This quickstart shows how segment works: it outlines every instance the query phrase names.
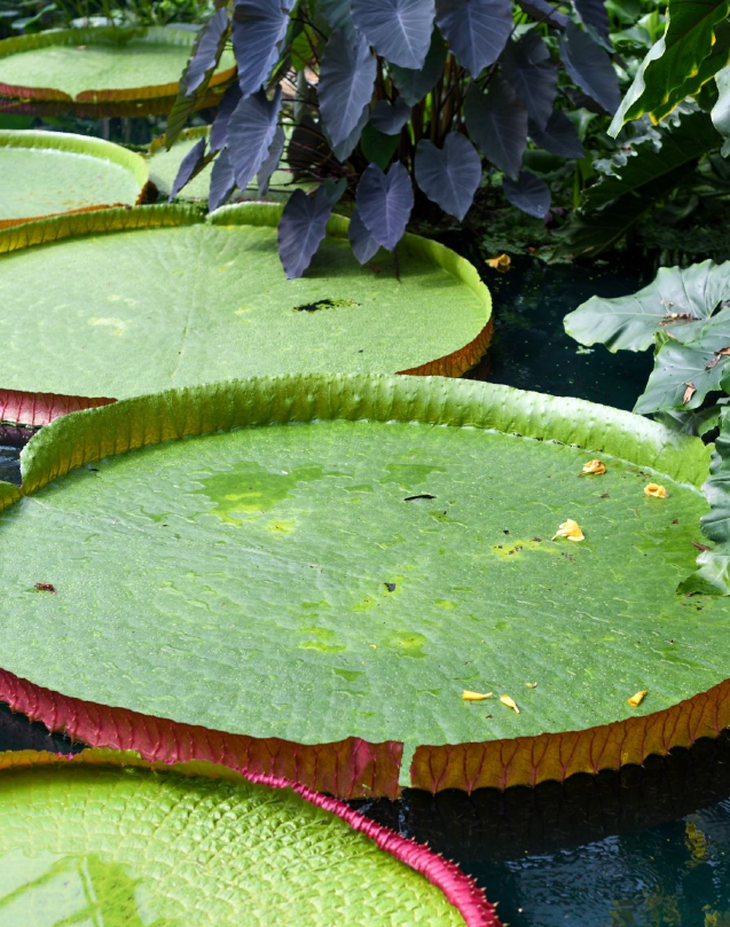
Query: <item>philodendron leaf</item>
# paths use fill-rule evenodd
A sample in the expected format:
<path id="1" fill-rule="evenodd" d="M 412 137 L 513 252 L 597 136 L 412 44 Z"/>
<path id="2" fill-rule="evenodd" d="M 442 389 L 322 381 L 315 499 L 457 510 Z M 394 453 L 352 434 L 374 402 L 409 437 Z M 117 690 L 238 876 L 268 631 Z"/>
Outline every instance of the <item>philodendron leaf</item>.
<path id="1" fill-rule="evenodd" d="M 415 160 L 415 175 L 417 183 L 426 195 L 446 212 L 456 217 L 461 221 L 469 210 L 482 176 L 481 158 L 465 136 L 452 131 L 445 137 L 443 150 L 439 149 L 427 139 L 422 139 L 417 146 Z"/>
<path id="2" fill-rule="evenodd" d="M 377 131 L 385 135 L 397 135 L 408 121 L 411 114 L 411 107 L 402 97 L 398 97 L 393 104 L 385 100 L 380 100 L 376 102 L 370 114 L 370 123 Z"/>
<path id="3" fill-rule="evenodd" d="M 423 67 L 431 42 L 435 10 L 435 0 L 351 0 L 351 13 L 354 24 L 377 53 L 393 64 L 404 68 L 419 69 Z"/>
<path id="4" fill-rule="evenodd" d="M 333 147 L 337 147 L 349 137 L 361 121 L 364 110 L 368 108 L 373 92 L 376 74 L 376 59 L 365 40 L 358 35 L 354 43 L 350 42 L 343 31 L 336 30 L 331 35 L 324 49 L 321 65 L 317 93 L 320 104 L 320 117 Z"/>
<path id="5" fill-rule="evenodd" d="M 503 191 L 507 200 L 522 211 L 537 218 L 543 218 L 549 213 L 551 198 L 549 188 L 545 182 L 529 171 L 522 170 L 515 182 L 507 176 L 503 181 Z"/>
<path id="6" fill-rule="evenodd" d="M 553 112 L 553 104 L 556 95 L 558 75 L 556 66 L 552 63 L 549 52 L 537 31 L 533 29 L 524 34 L 518 43 L 509 43 L 500 63 L 504 74 L 526 108 L 531 121 L 540 130 L 544 130 Z"/>
<path id="7" fill-rule="evenodd" d="M 486 158 L 510 177 L 516 178 L 519 173 L 523 154 L 527 141 L 528 114 L 510 85 L 498 77 L 493 77 L 485 94 L 473 83 L 467 92 L 465 103 L 465 120 L 470 135 Z"/>
<path id="8" fill-rule="evenodd" d="M 542 130 L 533 122 L 528 123 L 529 134 L 535 144 L 554 154 L 568 158 L 582 158 L 585 154 L 578 133 L 570 119 L 561 110 L 554 110 L 550 116 L 545 126 Z"/>
<path id="9" fill-rule="evenodd" d="M 730 299 L 730 261 L 718 266 L 709 260 L 686 268 L 660 268 L 654 281 L 637 293 L 612 299 L 591 298 L 565 317 L 565 328 L 568 334 L 584 345 L 602 343 L 612 352 L 622 349 L 636 351 L 645 350 L 654 344 L 656 334 L 663 331 L 682 341 L 689 341 L 696 338 L 704 321 L 710 317 L 720 303 Z"/>
<path id="10" fill-rule="evenodd" d="M 561 56 L 567 73 L 578 86 L 609 113 L 613 114 L 619 105 L 621 99 L 617 76 L 607 53 L 585 32 L 573 23 L 569 22 L 559 40 Z"/>
<path id="11" fill-rule="evenodd" d="M 525 784 L 630 763 L 721 730 L 727 723 L 728 601 L 707 597 L 701 611 L 673 590 L 694 564 L 710 449 L 640 417 L 583 402 L 466 381 L 409 377 L 328 377 L 255 379 L 133 399 L 58 419 L 35 435 L 22 455 L 23 497 L 0 514 L 3 665 L 1 699 L 94 744 L 114 739 L 166 760 L 200 755 L 190 725 L 197 725 L 202 755 L 250 756 L 250 764 L 291 770 L 302 781 L 326 782 L 338 795 L 359 794 L 373 782 L 375 756 L 415 753 L 412 784 L 433 789 Z M 519 705 L 519 715 L 494 699 L 487 728 L 483 709 L 462 699 L 463 690 L 507 694 Z M 568 518 L 579 524 L 585 539 L 573 544 L 558 533 Z M 580 478 L 586 463 L 598 456 L 607 472 Z M 667 647 L 654 645 L 669 625 L 683 629 Z M 627 698 L 641 688 L 650 692 L 640 709 L 627 706 Z M 649 482 L 665 486 L 665 499 L 645 494 Z"/>
<path id="12" fill-rule="evenodd" d="M 280 85 L 270 101 L 263 89 L 249 96 L 242 98 L 229 119 L 228 128 L 228 146 L 230 162 L 239 188 L 244 189 L 261 168 L 266 160 L 276 131 L 281 95 Z"/>
<path id="13" fill-rule="evenodd" d="M 389 71 L 402 99 L 411 106 L 415 105 L 421 101 L 441 77 L 447 57 L 447 48 L 438 30 L 433 31 L 430 47 L 422 67 L 414 69 L 400 67 L 390 64 Z"/>
<path id="14" fill-rule="evenodd" d="M 186 154 L 182 160 L 168 197 L 168 203 L 172 201 L 178 193 L 207 163 L 205 154 L 207 141 L 203 136 Z"/>
<path id="15" fill-rule="evenodd" d="M 487 67 L 493 64 L 499 57 L 510 35 L 513 25 L 511 0 L 436 0 L 436 22 L 460 64 L 475 78 Z"/>
<path id="16" fill-rule="evenodd" d="M 244 97 L 257 93 L 266 82 L 279 56 L 279 46 L 286 33 L 291 5 L 290 0 L 235 0 L 232 22 L 231 38 L 238 67 L 238 83 Z"/>
<path id="17" fill-rule="evenodd" d="M 345 183 L 344 178 L 335 190 L 324 185 L 308 196 L 301 190 L 294 191 L 284 208 L 278 228 L 279 255 L 288 279 L 301 277 L 311 261 L 326 233 L 326 226 L 334 206 L 344 191 Z"/>
<path id="18" fill-rule="evenodd" d="M 0 756 L 0 853 L 7 879 L 0 892 L 7 923 L 16 922 L 13 910 L 22 910 L 26 923 L 83 923 L 202 927 L 264 927 L 283 922 L 309 927 L 349 922 L 353 915 L 363 924 L 387 923 L 401 927 L 500 927 L 494 908 L 474 882 L 455 866 L 425 848 L 359 815 L 345 804 L 273 777 L 247 778 L 226 767 L 207 763 L 149 764 L 130 751 L 90 750 L 72 758 L 29 750 Z"/>
<path id="19" fill-rule="evenodd" d="M 360 218 L 359 212 L 355 209 L 350 221 L 348 229 L 348 237 L 354 254 L 361 265 L 368 263 L 375 255 L 380 247 L 377 241 L 372 237 Z"/>
<path id="20" fill-rule="evenodd" d="M 400 162 L 394 162 L 386 175 L 376 164 L 370 164 L 361 176 L 356 195 L 358 212 L 363 223 L 372 237 L 383 247 L 389 250 L 393 250 L 403 235 L 414 204 L 414 196 L 410 178 L 406 169 Z"/>
<path id="21" fill-rule="evenodd" d="M 572 0 L 574 6 L 581 20 L 586 27 L 593 27 L 602 39 L 609 40 L 610 25 L 607 11 L 605 5 L 605 0 Z"/>

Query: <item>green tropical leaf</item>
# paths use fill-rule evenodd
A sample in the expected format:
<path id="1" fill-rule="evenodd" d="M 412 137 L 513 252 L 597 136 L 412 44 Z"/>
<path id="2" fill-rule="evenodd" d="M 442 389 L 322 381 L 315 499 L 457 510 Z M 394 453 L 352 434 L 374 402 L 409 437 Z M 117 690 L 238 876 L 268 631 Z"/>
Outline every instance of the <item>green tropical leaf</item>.
<path id="1" fill-rule="evenodd" d="M 249 780 L 227 768 L 210 764 L 152 765 L 129 753 L 90 750 L 73 757 L 27 751 L 0 756 L 0 851 L 4 875 L 0 896 L 3 925 L 95 923 L 113 927 L 178 927 L 236 927 L 242 923 L 255 927 L 285 924 L 315 927 L 352 922 L 375 926 L 501 927 L 493 909 L 473 881 L 434 853 L 358 815 L 342 803 L 275 779 Z"/>
<path id="2" fill-rule="evenodd" d="M 385 742 L 393 757 L 405 750 L 401 778 L 415 785 L 434 789 L 532 782 L 636 761 L 705 733 L 719 711 L 715 696 L 677 704 L 726 679 L 728 601 L 678 597 L 673 590 L 693 567 L 709 450 L 700 442 L 619 410 L 467 381 L 402 377 L 329 377 L 261 379 L 139 398 L 58 419 L 33 438 L 22 456 L 24 497 L 0 515 L 3 668 L 16 679 L 3 681 L 2 698 L 73 733 L 122 739 L 139 730 L 158 756 L 174 760 L 186 733 L 153 734 L 133 711 L 163 719 L 249 737 L 249 749 L 289 764 L 305 782 L 315 773 L 297 754 L 318 743 L 317 759 L 338 794 L 363 794 L 349 752 L 331 742 L 358 736 L 365 757 Z M 586 540 L 573 544 L 558 535 L 558 526 L 570 517 L 582 527 Z M 578 477 L 586 461 L 600 454 L 606 475 Z M 649 498 L 643 490 L 650 481 L 667 486 L 668 499 Z M 462 690 L 495 694 L 493 701 L 465 702 Z M 651 693 L 637 710 L 625 700 L 640 688 Z M 518 702 L 520 715 L 497 701 L 503 693 Z M 117 706 L 114 725 L 105 717 L 99 705 Z"/>
<path id="3" fill-rule="evenodd" d="M 460 375 L 483 355 L 491 334 L 491 299 L 475 268 L 444 246 L 408 235 L 400 248 L 400 281 L 395 277 L 391 258 L 360 268 L 347 242 L 347 220 L 335 218 L 328 225 L 329 235 L 306 277 L 288 282 L 278 260 L 276 228 L 282 207 L 256 203 L 221 209 L 207 219 L 186 207 L 140 207 L 134 210 L 106 210 L 28 224 L 0 233 L 2 273 L 0 328 L 4 341 L 3 388 L 79 396 L 120 398 L 180 385 L 190 385 L 258 373 L 330 370 L 412 372 Z M 28 286 L 37 279 L 45 280 L 42 288 Z M 52 247 L 28 247 L 42 242 Z"/>

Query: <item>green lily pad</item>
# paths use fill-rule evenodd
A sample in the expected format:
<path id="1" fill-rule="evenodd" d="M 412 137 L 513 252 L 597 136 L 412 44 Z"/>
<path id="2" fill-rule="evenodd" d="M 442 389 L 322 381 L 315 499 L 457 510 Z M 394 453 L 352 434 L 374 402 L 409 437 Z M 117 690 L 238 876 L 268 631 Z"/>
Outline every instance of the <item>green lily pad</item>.
<path id="1" fill-rule="evenodd" d="M 312 376 L 260 380 L 140 398 L 60 418 L 32 439 L 22 458 L 25 496 L 0 516 L 3 669 L 65 696 L 236 734 L 277 739 L 275 752 L 296 754 L 296 743 L 321 744 L 349 737 L 404 744 L 403 783 L 415 750 L 412 784 L 432 788 L 527 783 L 634 761 L 707 732 L 707 717 L 689 699 L 727 677 L 727 600 L 676 595 L 677 584 L 692 570 L 705 502 L 698 486 L 707 470 L 710 449 L 645 419 L 605 407 L 473 382 L 437 378 Z M 555 534 L 569 517 L 581 526 L 586 538 L 577 544 Z M 584 463 L 600 454 L 606 474 L 580 477 Z M 57 706 L 40 714 L 68 727 L 72 712 Z M 643 492 L 650 481 L 666 486 L 668 498 L 652 498 Z M 650 692 L 638 708 L 626 703 L 638 689 Z M 464 689 L 493 696 L 478 702 L 462 699 Z M 503 694 L 515 699 L 520 714 L 498 701 Z M 322 749 L 319 761 L 340 762 Z"/>
<path id="2" fill-rule="evenodd" d="M 199 763 L 168 767 L 143 763 L 136 755 L 92 750 L 72 758 L 27 751 L 0 755 L 0 859 L 2 863 L 0 906 L 4 927 L 65 923 L 170 927 L 269 927 L 274 924 L 320 927 L 349 922 L 375 927 L 424 925 L 501 927 L 492 907 L 470 879 L 430 851 L 364 819 L 339 802 L 287 788 L 284 781 L 251 782 L 228 768 Z"/>
<path id="3" fill-rule="evenodd" d="M 0 42 L 0 92 L 4 97 L 26 101 L 26 111 L 43 109 L 43 104 L 63 104 L 81 112 L 102 115 L 163 113 L 169 110 L 177 93 L 179 80 L 195 40 L 195 32 L 169 27 L 128 28 L 106 27 L 54 31 L 10 38 Z M 213 76 L 209 93 L 200 101 L 199 106 L 213 105 L 236 71 L 232 52 L 224 51 L 219 72 Z"/>
<path id="4" fill-rule="evenodd" d="M 491 299 L 473 266 L 443 246 L 412 235 L 403 241 L 398 280 L 391 264 L 359 266 L 346 239 L 347 220 L 335 218 L 329 224 L 330 233 L 306 278 L 286 281 L 277 253 L 276 228 L 282 207 L 246 204 L 220 210 L 208 218 L 183 207 L 140 207 L 134 210 L 105 210 L 33 223 L 0 234 L 0 251 L 18 249 L 1 257 L 0 332 L 3 339 L 3 389 L 121 398 L 181 385 L 191 385 L 253 374 L 320 370 L 461 373 L 481 357 L 491 336 Z"/>
<path id="5" fill-rule="evenodd" d="M 148 170 L 143 158 L 121 147 L 102 140 L 71 134 L 40 131 L 22 131 L 0 130 L 0 228 L 30 219 L 110 204 L 134 205 L 143 197 L 149 180 Z"/>

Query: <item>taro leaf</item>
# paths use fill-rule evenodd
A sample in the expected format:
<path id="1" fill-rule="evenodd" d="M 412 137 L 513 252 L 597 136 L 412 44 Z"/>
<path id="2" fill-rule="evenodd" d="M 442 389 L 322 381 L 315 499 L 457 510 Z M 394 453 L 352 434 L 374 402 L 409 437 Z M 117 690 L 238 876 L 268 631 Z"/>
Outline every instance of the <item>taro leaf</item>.
<path id="1" fill-rule="evenodd" d="M 349 42 L 343 31 L 336 30 L 331 35 L 324 49 L 321 65 L 317 93 L 320 104 L 320 117 L 334 151 L 350 136 L 361 121 L 363 112 L 369 105 L 373 92 L 377 63 L 366 41 L 359 36 L 354 44 Z"/>
<path id="2" fill-rule="evenodd" d="M 246 97 L 259 91 L 269 77 L 279 55 L 279 46 L 286 33 L 289 17 L 290 4 L 281 0 L 236 0 L 233 13 L 231 36 L 234 51 L 238 65 L 238 81 L 242 93 Z"/>
<path id="3" fill-rule="evenodd" d="M 290 764 L 309 781 L 323 765 L 343 774 L 335 791 L 349 795 L 358 781 L 331 741 L 359 735 L 361 756 L 383 743 L 416 752 L 413 782 L 432 789 L 522 784 L 629 763 L 724 727 L 729 708 L 717 695 L 692 697 L 727 678 L 729 603 L 715 598 L 699 603 L 674 596 L 675 584 L 692 569 L 710 449 L 629 412 L 482 383 L 435 378 L 331 376 L 255 379 L 134 399 L 58 419 L 33 438 L 23 454 L 24 497 L 0 514 L 3 662 L 7 671 L 26 679 L 26 702 L 40 686 L 118 709 L 108 712 L 44 692 L 33 713 L 42 718 L 56 705 L 55 724 L 112 736 L 141 731 L 146 750 L 171 760 L 170 749 L 189 755 L 190 728 L 179 731 L 162 719 L 207 726 L 208 749 L 228 757 L 226 732 L 249 734 L 252 756 L 268 756 L 269 769 Z M 485 712 L 461 699 L 463 689 L 510 694 L 522 709 L 519 716 L 495 701 Z M 566 516 L 575 518 L 587 536 L 581 544 L 549 539 Z M 601 455 L 607 474 L 578 479 L 584 462 Z M 647 470 L 668 489 L 668 499 L 646 498 Z M 146 734 L 140 717 L 126 725 L 124 709 L 152 714 Z M 625 701 L 641 687 L 650 695 L 637 712 Z M 668 627 L 681 628 L 670 645 L 655 646 Z M 56 595 L 32 592 L 37 581 L 54 583 Z M 296 743 L 318 744 L 317 761 Z M 322 311 L 296 313 L 306 326 Z"/>
<path id="4" fill-rule="evenodd" d="M 541 130 L 545 129 L 553 111 L 553 104 L 556 95 L 558 75 L 557 68 L 553 65 L 547 48 L 535 29 L 526 32 L 519 43 L 510 42 L 501 58 L 501 66 L 504 75 L 526 108 L 531 121 Z"/>
<path id="5" fill-rule="evenodd" d="M 646 113 L 653 114 L 656 109 L 664 114 L 688 95 L 687 81 L 699 72 L 703 63 L 711 54 L 716 38 L 716 27 L 725 20 L 730 10 L 729 0 L 695 0 L 689 3 L 682 0 L 669 0 L 668 17 L 664 36 L 649 50 L 633 82 L 615 115 L 609 131 L 616 136 L 624 123 Z"/>
<path id="6" fill-rule="evenodd" d="M 133 205 L 140 199 L 149 180 L 149 171 L 146 163 L 139 155 L 109 142 L 91 137 L 59 132 L 0 130 L 0 227 L 16 222 L 109 203 Z"/>
<path id="7" fill-rule="evenodd" d="M 573 23 L 569 22 L 559 40 L 560 52 L 566 71 L 576 84 L 609 113 L 613 114 L 619 105 L 621 99 L 617 76 L 607 53 L 585 32 Z"/>
<path id="8" fill-rule="evenodd" d="M 171 202 L 183 187 L 207 165 L 206 154 L 205 156 L 207 140 L 204 136 L 189 150 L 182 160 L 168 197 L 168 202 Z"/>
<path id="9" fill-rule="evenodd" d="M 391 63 L 404 68 L 415 69 L 422 68 L 430 47 L 435 11 L 435 0 L 351 0 L 351 13 L 354 24 L 377 53 Z"/>
<path id="10" fill-rule="evenodd" d="M 487 67 L 491 65 L 498 59 L 513 29 L 512 6 L 511 0 L 436 0 L 436 23 L 460 64 L 475 78 Z"/>
<path id="11" fill-rule="evenodd" d="M 232 114 L 228 123 L 229 156 L 237 184 L 242 189 L 246 187 L 260 169 L 266 159 L 275 134 L 282 87 L 278 87 L 272 100 L 268 99 L 266 93 L 263 89 L 241 100 Z"/>
<path id="12" fill-rule="evenodd" d="M 325 19 L 332 30 L 342 30 L 345 34 L 348 40 L 353 43 L 357 40 L 357 32 L 355 29 L 351 14 L 351 0 L 319 0 L 319 6 Z"/>
<path id="13" fill-rule="evenodd" d="M 370 122 L 374 129 L 385 135 L 397 135 L 408 121 L 411 114 L 411 108 L 402 97 L 398 97 L 393 104 L 385 100 L 380 100 L 375 103 L 370 115 Z"/>
<path id="14" fill-rule="evenodd" d="M 499 77 L 491 79 L 487 93 L 482 93 L 474 83 L 468 89 L 465 102 L 465 120 L 470 135 L 486 158 L 510 177 L 516 178 L 519 173 L 523 154 L 527 141 L 528 114 L 511 86 Z"/>
<path id="15" fill-rule="evenodd" d="M 311 262 L 326 233 L 326 226 L 334 206 L 344 191 L 344 178 L 338 191 L 339 195 L 332 195 L 325 184 L 309 195 L 300 190 L 294 191 L 284 208 L 278 228 L 279 255 L 288 279 L 300 278 Z"/>
<path id="16" fill-rule="evenodd" d="M 3 822 L 0 851 L 14 877 L 3 885 L 0 900 L 6 924 L 18 923 L 12 912 L 19 909 L 32 924 L 114 924 L 200 927 L 241 925 L 263 927 L 282 922 L 307 925 L 348 923 L 355 909 L 360 923 L 454 927 L 467 923 L 500 927 L 493 908 L 472 880 L 433 852 L 366 819 L 343 803 L 272 777 L 248 778 L 224 766 L 207 763 L 155 764 L 142 761 L 136 753 L 93 749 L 73 758 L 29 750 L 0 758 L 0 812 Z"/>
<path id="17" fill-rule="evenodd" d="M 370 162 L 377 164 L 382 170 L 386 170 L 399 144 L 399 135 L 386 135 L 374 129 L 372 125 L 368 123 L 363 129 L 360 141 L 360 148 L 364 157 Z"/>
<path id="18" fill-rule="evenodd" d="M 584 345 L 603 343 L 612 353 L 622 349 L 637 351 L 645 350 L 654 344 L 655 335 L 663 330 L 682 341 L 693 340 L 720 303 L 730 299 L 730 261 L 718 266 L 708 260 L 685 268 L 660 268 L 654 281 L 640 291 L 624 297 L 605 299 L 594 296 L 565 317 L 565 328 L 568 334 Z"/>
<path id="19" fill-rule="evenodd" d="M 543 218 L 549 213 L 551 198 L 549 188 L 545 182 L 530 172 L 522 169 L 516 181 L 506 176 L 503 183 L 503 192 L 508 202 L 522 211 L 537 218 Z"/>
<path id="20" fill-rule="evenodd" d="M 593 27 L 601 38 L 605 40 L 609 39 L 610 24 L 604 0 L 572 0 L 574 6 L 581 20 L 586 27 Z"/>
<path id="21" fill-rule="evenodd" d="M 240 102 L 242 95 L 239 85 L 236 81 L 227 89 L 222 98 L 212 125 L 210 135 L 210 143 L 211 151 L 218 151 L 227 145 L 228 135 L 228 124 L 231 116 Z"/>
<path id="22" fill-rule="evenodd" d="M 723 352 L 730 352 L 730 308 L 725 308 L 704 323 L 695 323 L 683 333 L 684 337 L 682 341 L 667 337 L 660 338 L 659 347 L 655 355 L 655 366 L 650 376 L 644 393 L 638 399 L 634 411 L 647 414 L 663 408 L 696 409 L 703 403 L 708 393 L 719 390 L 723 375 L 727 373 L 728 355 Z M 689 333 L 695 335 L 690 341 Z"/>
<path id="23" fill-rule="evenodd" d="M 529 134 L 535 144 L 549 152 L 567 158 L 579 159 L 585 155 L 578 133 L 573 124 L 564 112 L 555 109 L 550 116 L 544 129 L 540 129 L 537 125 L 530 121 L 528 125 Z"/>
<path id="24" fill-rule="evenodd" d="M 415 159 L 415 175 L 418 185 L 428 197 L 445 211 L 461 221 L 469 210 L 482 176 L 481 158 L 465 136 L 452 131 L 446 136 L 442 151 L 428 140 L 422 138 L 417 147 Z"/>
<path id="25" fill-rule="evenodd" d="M 277 126 L 267 156 L 256 175 L 256 179 L 260 196 L 266 196 L 268 192 L 269 183 L 273 174 L 278 168 L 282 155 L 286 139 L 285 131 L 281 126 Z"/>
<path id="26" fill-rule="evenodd" d="M 361 220 L 370 234 L 380 245 L 388 250 L 393 250 L 403 235 L 414 204 L 414 196 L 410 178 L 406 169 L 400 162 L 395 162 L 386 174 L 376 165 L 371 163 L 363 173 L 357 188 L 356 201 Z"/>
<path id="27" fill-rule="evenodd" d="M 429 50 L 422 68 L 418 69 L 401 68 L 390 64 L 389 71 L 402 99 L 411 106 L 416 105 L 431 90 L 442 75 L 447 55 L 447 48 L 438 30 L 434 30 Z"/>
<path id="28" fill-rule="evenodd" d="M 180 82 L 180 91 L 186 96 L 193 94 L 203 83 L 207 83 L 217 67 L 228 36 L 228 12 L 225 7 L 217 10 L 201 28 L 197 37 L 187 65 Z"/>
<path id="29" fill-rule="evenodd" d="M 518 4 L 524 12 L 536 19 L 540 23 L 545 23 L 563 29 L 570 21 L 569 17 L 559 11 L 554 4 L 545 0 L 518 0 Z"/>
<path id="30" fill-rule="evenodd" d="M 351 131 L 339 144 L 335 145 L 329 137 L 326 126 L 323 125 L 324 136 L 330 144 L 332 152 L 337 160 L 344 163 L 349 157 L 360 141 L 362 134 L 368 123 L 369 117 L 369 107 L 365 106 L 362 111 L 356 124 Z"/>
<path id="31" fill-rule="evenodd" d="M 348 229 L 348 237 L 354 254 L 361 265 L 367 264 L 375 255 L 380 247 L 377 242 L 370 234 L 364 225 L 360 217 L 359 213 L 356 208 L 352 215 Z"/>
<path id="32" fill-rule="evenodd" d="M 287 282 L 277 254 L 277 230 L 282 208 L 267 203 L 225 207 L 205 221 L 196 209 L 166 206 L 88 212 L 0 232 L 0 250 L 57 240 L 52 248 L 30 248 L 1 256 L 3 297 L 0 301 L 0 337 L 4 342 L 3 388 L 77 396 L 131 396 L 179 385 L 191 385 L 243 375 L 314 370 L 419 371 L 457 376 L 480 360 L 490 336 L 490 298 L 474 267 L 443 246 L 406 235 L 400 247 L 400 283 L 395 279 L 390 262 L 381 261 L 380 271 L 359 268 L 347 241 L 347 221 L 333 216 L 320 252 L 328 274 Z M 45 280 L 32 305 L 27 280 Z M 297 307 L 312 305 L 317 312 L 297 311 Z M 87 268 L 69 275 L 68 267 Z M 102 277 L 99 267 L 114 268 Z M 68 305 L 81 307 L 70 315 Z"/>
<path id="33" fill-rule="evenodd" d="M 214 211 L 227 202 L 236 187 L 235 177 L 231 166 L 227 148 L 224 148 L 219 154 L 213 165 L 210 182 L 208 205 L 210 211 Z"/>

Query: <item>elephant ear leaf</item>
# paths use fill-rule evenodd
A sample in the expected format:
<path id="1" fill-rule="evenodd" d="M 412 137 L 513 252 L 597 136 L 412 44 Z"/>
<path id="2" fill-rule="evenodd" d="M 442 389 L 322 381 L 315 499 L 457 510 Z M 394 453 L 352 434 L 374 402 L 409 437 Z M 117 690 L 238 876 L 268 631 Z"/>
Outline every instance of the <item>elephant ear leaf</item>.
<path id="1" fill-rule="evenodd" d="M 422 68 L 430 47 L 435 13 L 434 0 L 352 0 L 351 11 L 354 24 L 377 53 L 389 62 L 404 68 L 417 69 Z"/>
<path id="2" fill-rule="evenodd" d="M 621 98 L 617 75 L 607 53 L 585 32 L 570 21 L 559 41 L 561 56 L 567 73 L 579 87 L 611 115 L 617 110 Z"/>
<path id="3" fill-rule="evenodd" d="M 400 162 L 395 162 L 386 174 L 375 164 L 371 163 L 363 174 L 357 189 L 357 206 L 362 222 L 373 239 L 386 249 L 393 250 L 403 235 L 414 204 L 414 196 L 410 178 L 406 169 Z"/>
<path id="4" fill-rule="evenodd" d="M 173 183 L 168 199 L 168 203 L 172 202 L 182 188 L 197 174 L 203 169 L 208 162 L 205 154 L 206 150 L 206 138 L 202 138 L 191 149 L 182 160 L 176 176 Z"/>
<path id="5" fill-rule="evenodd" d="M 535 144 L 554 154 L 564 157 L 574 159 L 584 157 L 584 151 L 578 133 L 569 118 L 561 110 L 554 110 L 550 116 L 546 124 L 542 129 L 533 122 L 529 122 L 528 129 L 531 137 Z"/>
<path id="6" fill-rule="evenodd" d="M 233 12 L 231 37 L 235 56 L 238 64 L 238 78 L 240 89 L 245 97 L 257 92 L 266 82 L 279 56 L 279 46 L 286 33 L 291 5 L 281 0 L 236 0 Z"/>
<path id="7" fill-rule="evenodd" d="M 511 0 L 436 0 L 436 22 L 460 64 L 475 78 L 498 59 L 512 31 L 513 23 Z"/>
<path id="8" fill-rule="evenodd" d="M 354 43 L 348 40 L 344 32 L 337 30 L 332 33 L 324 49 L 317 92 L 320 104 L 320 113 L 323 125 L 334 149 L 340 146 L 353 132 L 361 121 L 363 112 L 369 105 L 376 77 L 376 60 L 365 40 L 358 36 Z"/>
<path id="9" fill-rule="evenodd" d="M 591 27 L 595 29 L 597 34 L 605 41 L 609 39 L 610 26 L 609 19 L 604 0 L 573 0 L 573 4 L 582 22 L 587 28 Z"/>
<path id="10" fill-rule="evenodd" d="M 271 176 L 278 167 L 282 156 L 286 140 L 285 132 L 281 126 L 277 126 L 267 155 L 256 175 L 256 179 L 258 187 L 259 193 L 263 198 L 267 193 Z"/>
<path id="11" fill-rule="evenodd" d="M 342 180 L 336 184 L 329 181 L 320 187 L 312 194 L 306 195 L 302 189 L 296 189 L 284 207 L 278 229 L 279 255 L 288 279 L 301 277 L 311 261 L 326 233 L 326 227 L 334 206 L 345 190 L 346 181 Z"/>
<path id="12" fill-rule="evenodd" d="M 374 129 L 385 135 L 397 135 L 410 118 L 411 112 L 411 107 L 402 97 L 398 97 L 392 104 L 385 100 L 380 100 L 376 102 L 370 115 L 370 123 Z"/>
<path id="13" fill-rule="evenodd" d="M 281 92 L 280 86 L 270 101 L 263 89 L 248 97 L 243 97 L 231 116 L 228 124 L 229 154 L 236 181 L 240 189 L 244 189 L 261 168 L 268 155 L 276 130 Z"/>
<path id="14" fill-rule="evenodd" d="M 484 156 L 498 168 L 514 179 L 519 174 L 523 153 L 527 143 L 528 113 L 519 100 L 515 91 L 506 81 L 496 78 L 490 82 L 488 91 L 484 93 L 473 83 L 467 91 L 465 109 L 466 124 L 471 136 Z"/>
<path id="15" fill-rule="evenodd" d="M 515 182 L 507 176 L 503 183 L 503 191 L 507 200 L 526 214 L 539 218 L 544 218 L 550 210 L 551 197 L 548 185 L 542 180 L 530 172 L 523 169 Z"/>
<path id="16" fill-rule="evenodd" d="M 553 105 L 557 90 L 558 72 L 543 41 L 535 30 L 530 30 L 524 35 L 519 43 L 510 43 L 502 56 L 501 65 L 505 76 L 526 108 L 530 119 L 540 130 L 544 130 L 553 112 Z"/>
<path id="17" fill-rule="evenodd" d="M 227 148 L 225 148 L 218 155 L 214 163 L 212 170 L 208 201 L 208 205 L 211 212 L 227 202 L 236 187 L 236 183 Z"/>
<path id="18" fill-rule="evenodd" d="M 418 185 L 425 194 L 446 212 L 462 221 L 469 209 L 481 179 L 481 158 L 467 138 L 459 133 L 451 132 L 446 136 L 443 150 L 439 150 L 430 140 L 422 139 L 417 146 L 415 161 L 415 174 Z"/>
<path id="19" fill-rule="evenodd" d="M 401 97 L 408 105 L 413 106 L 420 102 L 428 91 L 432 89 L 443 72 L 447 56 L 447 48 L 438 30 L 434 30 L 430 47 L 422 68 L 415 69 L 399 67 L 391 64 L 390 71 L 393 81 Z"/>
<path id="20" fill-rule="evenodd" d="M 369 262 L 375 255 L 379 248 L 378 242 L 372 237 L 363 223 L 358 211 L 356 209 L 351 218 L 348 230 L 348 237 L 354 254 L 359 263 L 363 265 Z"/>

